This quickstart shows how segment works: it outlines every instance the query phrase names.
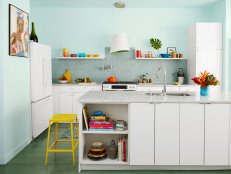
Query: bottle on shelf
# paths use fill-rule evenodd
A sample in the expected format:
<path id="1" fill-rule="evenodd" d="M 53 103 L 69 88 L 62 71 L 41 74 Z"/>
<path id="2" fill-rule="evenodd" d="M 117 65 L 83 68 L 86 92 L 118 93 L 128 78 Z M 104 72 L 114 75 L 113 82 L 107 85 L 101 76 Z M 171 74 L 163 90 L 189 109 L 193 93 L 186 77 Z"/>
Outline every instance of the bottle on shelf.
<path id="1" fill-rule="evenodd" d="M 33 21 L 32 23 L 32 30 L 30 36 L 30 40 L 36 42 L 38 42 L 38 38 L 35 31 L 35 25 Z"/>

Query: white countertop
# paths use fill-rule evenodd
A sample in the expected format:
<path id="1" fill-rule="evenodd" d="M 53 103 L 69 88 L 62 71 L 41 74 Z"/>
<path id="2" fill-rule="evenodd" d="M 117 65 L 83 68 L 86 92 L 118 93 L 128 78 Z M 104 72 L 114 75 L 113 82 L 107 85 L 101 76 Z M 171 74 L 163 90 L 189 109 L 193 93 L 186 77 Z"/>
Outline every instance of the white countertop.
<path id="1" fill-rule="evenodd" d="M 211 95 L 207 97 L 201 97 L 199 93 L 187 93 L 192 95 L 190 96 L 150 96 L 143 93 L 145 92 L 129 91 L 102 91 L 98 92 L 94 91 L 89 91 L 91 92 L 88 92 L 79 99 L 79 102 L 87 104 L 118 104 L 139 103 L 226 103 L 231 104 L 231 93 L 226 93 L 222 92 L 214 93 L 211 92 Z"/>
<path id="2" fill-rule="evenodd" d="M 58 83 L 54 83 L 51 85 L 56 86 L 90 86 L 103 85 L 99 83 L 79 83 L 81 84 L 75 83 L 68 83 L 64 84 Z"/>
<path id="3" fill-rule="evenodd" d="M 89 86 L 102 85 L 102 83 L 91 83 L 87 84 L 81 83 L 82 84 L 72 83 L 61 84 L 59 83 L 54 83 L 51 85 L 56 86 Z M 140 83 L 136 86 L 141 87 L 150 87 L 163 86 L 163 84 L 150 84 L 146 83 L 142 84 Z M 182 87 L 186 86 L 184 87 L 191 86 L 195 86 L 197 85 L 187 84 L 179 85 L 167 84 L 167 86 L 176 87 Z"/>
<path id="4" fill-rule="evenodd" d="M 140 83 L 136 86 L 141 87 L 161 87 L 164 85 L 162 84 L 154 84 L 144 83 Z M 178 85 L 170 84 L 166 84 L 168 88 L 169 87 L 183 87 L 192 86 L 196 86 L 198 85 L 190 84 L 186 84 Z"/>

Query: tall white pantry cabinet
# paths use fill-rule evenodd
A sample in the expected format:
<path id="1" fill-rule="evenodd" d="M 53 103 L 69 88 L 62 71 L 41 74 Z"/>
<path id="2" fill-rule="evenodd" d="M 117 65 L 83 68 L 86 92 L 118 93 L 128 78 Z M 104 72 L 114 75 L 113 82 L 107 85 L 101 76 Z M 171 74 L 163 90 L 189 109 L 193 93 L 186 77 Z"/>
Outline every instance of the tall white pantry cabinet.
<path id="1" fill-rule="evenodd" d="M 212 92 L 213 91 L 218 91 L 222 89 L 222 53 L 223 49 L 222 44 L 222 24 L 220 23 L 196 23 L 191 27 L 189 28 L 188 35 L 188 44 L 189 58 L 187 67 L 188 71 L 188 82 L 192 84 L 193 84 L 192 78 L 196 76 L 201 72 L 205 70 L 209 71 L 212 74 L 220 81 L 220 85 L 215 87 L 211 87 Z"/>

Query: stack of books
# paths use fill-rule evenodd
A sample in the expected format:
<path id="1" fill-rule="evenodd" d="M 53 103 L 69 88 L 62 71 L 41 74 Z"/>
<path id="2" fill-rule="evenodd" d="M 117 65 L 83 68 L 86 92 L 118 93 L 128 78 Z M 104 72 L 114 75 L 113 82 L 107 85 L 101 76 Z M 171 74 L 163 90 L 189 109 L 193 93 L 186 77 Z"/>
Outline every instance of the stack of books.
<path id="1" fill-rule="evenodd" d="M 107 117 L 103 115 L 99 116 L 92 116 L 90 117 L 89 128 L 90 131 L 114 131 L 114 124 L 113 120 L 112 120 Z"/>
<path id="2" fill-rule="evenodd" d="M 123 162 L 127 162 L 127 154 L 128 150 L 127 149 L 128 144 L 127 141 L 127 136 L 123 136 L 119 138 L 118 143 L 118 161 Z"/>

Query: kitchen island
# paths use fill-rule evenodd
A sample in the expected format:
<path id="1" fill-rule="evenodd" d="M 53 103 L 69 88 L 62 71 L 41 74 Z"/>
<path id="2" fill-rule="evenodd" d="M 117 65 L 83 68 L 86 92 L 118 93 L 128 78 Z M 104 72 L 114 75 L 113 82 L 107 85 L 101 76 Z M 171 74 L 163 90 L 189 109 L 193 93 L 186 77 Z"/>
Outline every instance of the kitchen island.
<path id="1" fill-rule="evenodd" d="M 161 96 L 160 93 L 142 92 L 110 91 L 97 92 L 91 91 L 80 97 L 79 102 L 88 107 L 89 115 L 98 110 L 103 111 L 106 115 L 115 120 L 126 120 L 129 129 L 122 131 L 89 131 L 83 128 L 83 116 L 80 117 L 79 133 L 80 131 L 79 142 L 79 171 L 84 170 L 120 170 L 159 169 L 192 170 L 225 169 L 231 169 L 231 146 L 230 115 L 231 93 L 213 93 L 208 97 L 202 97 L 197 93 L 169 93 L 165 96 Z M 118 142 L 118 138 L 125 135 L 128 137 L 127 145 L 127 160 L 123 162 L 118 161 L 118 159 L 112 160 L 108 158 L 98 161 L 93 161 L 87 158 L 87 153 L 92 142 L 97 141 L 103 142 L 107 147 L 112 139 Z"/>

